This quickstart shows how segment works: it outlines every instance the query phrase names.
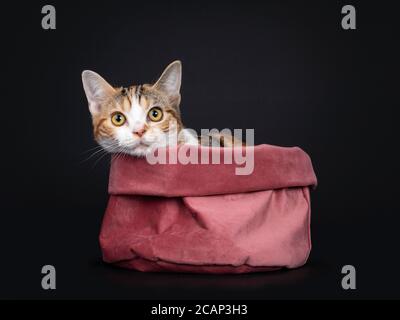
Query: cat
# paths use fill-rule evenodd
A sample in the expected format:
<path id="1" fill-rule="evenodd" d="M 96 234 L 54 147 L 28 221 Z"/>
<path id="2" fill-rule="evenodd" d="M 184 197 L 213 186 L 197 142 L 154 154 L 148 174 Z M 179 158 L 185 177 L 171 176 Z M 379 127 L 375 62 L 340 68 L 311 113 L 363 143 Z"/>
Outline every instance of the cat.
<path id="1" fill-rule="evenodd" d="M 83 87 L 87 98 L 92 119 L 94 138 L 105 151 L 112 153 L 121 153 L 139 157 L 143 157 L 150 153 L 156 148 L 168 146 L 173 141 L 178 144 L 205 145 L 217 145 L 223 147 L 230 147 L 243 144 L 238 138 L 225 134 L 214 134 L 207 137 L 198 137 L 193 130 L 186 129 L 183 125 L 181 117 L 180 106 L 181 97 L 180 92 L 182 73 L 182 63 L 177 60 L 168 65 L 160 77 L 154 84 L 135 85 L 127 87 L 113 87 L 97 73 L 89 70 L 83 71 L 82 76 Z"/>

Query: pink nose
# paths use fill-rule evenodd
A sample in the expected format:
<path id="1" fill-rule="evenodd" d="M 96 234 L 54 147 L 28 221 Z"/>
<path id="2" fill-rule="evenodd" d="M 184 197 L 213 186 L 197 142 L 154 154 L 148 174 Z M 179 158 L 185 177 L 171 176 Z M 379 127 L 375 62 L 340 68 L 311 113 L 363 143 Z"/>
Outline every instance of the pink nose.
<path id="1" fill-rule="evenodd" d="M 139 135 L 137 136 L 142 137 L 145 132 L 145 129 L 144 128 L 134 131 L 134 134 Z"/>

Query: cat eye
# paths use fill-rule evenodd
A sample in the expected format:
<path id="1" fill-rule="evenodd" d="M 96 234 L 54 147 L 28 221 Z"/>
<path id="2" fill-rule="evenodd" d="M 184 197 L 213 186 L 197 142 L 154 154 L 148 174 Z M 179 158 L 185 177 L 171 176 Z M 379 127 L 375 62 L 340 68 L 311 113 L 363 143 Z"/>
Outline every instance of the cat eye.
<path id="1" fill-rule="evenodd" d="M 148 116 L 151 121 L 158 122 L 162 119 L 163 115 L 163 114 L 162 110 L 158 107 L 154 107 L 148 112 Z"/>
<path id="2" fill-rule="evenodd" d="M 126 118 L 125 117 L 122 113 L 118 112 L 116 112 L 112 114 L 111 119 L 112 123 L 116 126 L 121 126 L 126 122 Z"/>

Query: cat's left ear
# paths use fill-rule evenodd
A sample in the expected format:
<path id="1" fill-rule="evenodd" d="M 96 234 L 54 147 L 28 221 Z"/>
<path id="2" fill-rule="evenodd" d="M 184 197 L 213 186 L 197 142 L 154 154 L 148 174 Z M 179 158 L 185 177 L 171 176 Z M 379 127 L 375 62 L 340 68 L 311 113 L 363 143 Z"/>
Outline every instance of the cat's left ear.
<path id="1" fill-rule="evenodd" d="M 181 62 L 177 60 L 168 65 L 160 77 L 157 81 L 153 86 L 156 89 L 162 92 L 167 95 L 171 102 L 179 104 L 180 98 L 180 91 L 182 75 L 182 66 Z"/>

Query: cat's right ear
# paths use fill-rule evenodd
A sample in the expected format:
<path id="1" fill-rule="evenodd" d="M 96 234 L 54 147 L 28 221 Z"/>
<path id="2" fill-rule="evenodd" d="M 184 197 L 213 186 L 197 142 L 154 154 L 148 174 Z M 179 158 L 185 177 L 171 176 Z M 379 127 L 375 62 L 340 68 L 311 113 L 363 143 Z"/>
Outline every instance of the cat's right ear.
<path id="1" fill-rule="evenodd" d="M 98 74 L 94 72 L 89 70 L 82 71 L 82 80 L 84 89 L 89 105 L 89 109 L 92 115 L 96 115 L 100 112 L 101 106 L 107 99 L 115 93 L 115 89 L 105 80 Z"/>

